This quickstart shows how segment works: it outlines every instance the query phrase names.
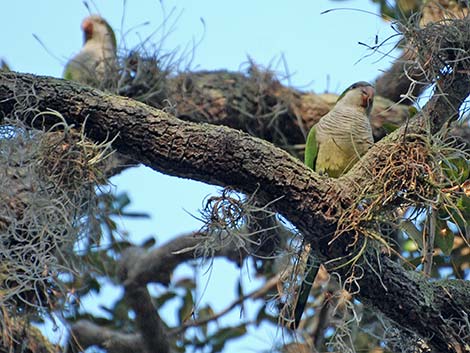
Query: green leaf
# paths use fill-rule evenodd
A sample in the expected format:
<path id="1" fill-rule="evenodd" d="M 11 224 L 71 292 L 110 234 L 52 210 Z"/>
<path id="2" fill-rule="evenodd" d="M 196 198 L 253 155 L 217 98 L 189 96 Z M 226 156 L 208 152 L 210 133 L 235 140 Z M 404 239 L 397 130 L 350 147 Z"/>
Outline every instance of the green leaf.
<path id="1" fill-rule="evenodd" d="M 413 252 L 419 250 L 418 243 L 411 239 L 407 239 L 404 243 L 403 245 L 403 249 L 404 251 Z"/>
<path id="2" fill-rule="evenodd" d="M 179 287 L 187 289 L 195 289 L 196 287 L 196 286 L 193 279 L 191 278 L 186 278 L 183 278 L 174 283 L 174 287 Z"/>
<path id="3" fill-rule="evenodd" d="M 156 307 L 160 307 L 166 303 L 168 301 L 176 297 L 177 295 L 176 293 L 172 291 L 168 291 L 159 296 L 155 298 L 153 298 L 153 301 L 156 306 Z"/>
<path id="4" fill-rule="evenodd" d="M 150 237 L 145 240 L 144 241 L 141 246 L 147 249 L 153 247 L 151 246 L 155 245 L 156 241 L 154 237 Z"/>
<path id="5" fill-rule="evenodd" d="M 452 185 L 458 184 L 459 185 L 469 178 L 470 168 L 469 161 L 462 157 L 450 157 L 452 158 L 445 159 L 441 161 L 441 166 L 444 173 L 449 179 Z"/>
<path id="6" fill-rule="evenodd" d="M 124 240 L 114 240 L 110 246 L 109 245 L 108 250 L 111 250 L 117 253 L 121 253 L 124 250 L 134 245 L 128 241 Z"/>
<path id="7" fill-rule="evenodd" d="M 127 193 L 122 193 L 120 194 L 115 196 L 116 208 L 120 210 L 129 205 L 131 201 L 130 200 L 129 195 L 128 197 Z"/>
<path id="8" fill-rule="evenodd" d="M 198 311 L 198 315 L 199 319 L 203 320 L 214 316 L 216 314 L 210 305 L 208 305 Z"/>
<path id="9" fill-rule="evenodd" d="M 7 72 L 11 71 L 10 67 L 9 66 L 5 60 L 4 59 L 0 59 L 0 71 L 4 71 Z"/>
<path id="10" fill-rule="evenodd" d="M 386 122 L 384 122 L 382 126 L 387 134 L 389 134 L 394 131 L 398 129 L 399 127 L 400 126 L 392 123 Z"/>
<path id="11" fill-rule="evenodd" d="M 417 244 L 419 248 L 423 249 L 423 235 L 422 230 L 419 230 L 414 223 L 410 220 L 405 220 L 399 223 L 399 229 L 404 232 Z"/>
<path id="12" fill-rule="evenodd" d="M 470 197 L 466 196 L 467 195 L 463 195 L 456 201 L 456 207 L 450 209 L 450 215 L 449 220 L 455 224 L 459 228 L 459 232 L 464 236 L 465 236 L 468 225 L 468 221 L 470 218 Z"/>
<path id="13" fill-rule="evenodd" d="M 114 320 L 115 321 L 124 322 L 129 320 L 129 307 L 127 302 L 125 298 L 121 298 L 116 302 L 112 308 L 112 312 Z"/>
<path id="14" fill-rule="evenodd" d="M 315 170 L 315 161 L 317 156 L 318 150 L 318 148 L 316 138 L 316 133 L 315 126 L 312 126 L 312 127 L 309 132 L 306 143 L 304 155 L 304 162 L 306 166 L 314 170 Z"/>
<path id="15" fill-rule="evenodd" d="M 237 293 L 239 297 L 243 297 L 244 294 L 243 291 L 242 281 L 241 278 L 237 281 Z"/>
<path id="16" fill-rule="evenodd" d="M 455 235 L 448 227 L 446 222 L 437 218 L 436 225 L 435 246 L 439 247 L 445 255 L 450 255 L 453 247 L 454 239 Z"/>
<path id="17" fill-rule="evenodd" d="M 86 288 L 90 291 L 94 291 L 97 293 L 99 293 L 101 288 L 101 284 L 99 282 L 96 278 L 90 276 L 86 276 L 85 282 L 86 284 Z"/>
<path id="18" fill-rule="evenodd" d="M 408 263 L 413 265 L 415 268 L 421 265 L 422 263 L 422 256 L 420 256 L 422 255 L 418 256 L 412 259 L 407 260 Z"/>
<path id="19" fill-rule="evenodd" d="M 220 330 L 216 333 L 210 337 L 210 342 L 212 345 L 212 352 L 215 353 L 220 352 L 224 347 L 227 342 L 232 339 L 238 338 L 246 334 L 246 327 L 245 323 L 235 327 L 230 327 L 224 328 Z"/>
<path id="20" fill-rule="evenodd" d="M 199 310 L 198 311 L 198 320 L 204 320 L 209 318 L 214 317 L 215 313 L 211 306 L 209 305 L 207 305 L 207 306 Z M 203 324 L 205 325 L 200 326 L 205 336 L 207 336 L 207 324 Z"/>
<path id="21" fill-rule="evenodd" d="M 413 106 L 409 106 L 408 108 L 409 118 L 411 118 L 417 114 L 418 113 L 418 109 L 417 108 Z"/>
<path id="22" fill-rule="evenodd" d="M 463 194 L 457 202 L 457 206 L 465 220 L 469 219 L 470 215 L 470 197 L 464 195 Z"/>
<path id="23" fill-rule="evenodd" d="M 178 312 L 178 317 L 180 325 L 181 324 L 185 323 L 190 317 L 192 315 L 194 307 L 194 302 L 191 290 L 187 290 L 185 295 L 183 299 L 183 303 Z"/>
<path id="24" fill-rule="evenodd" d="M 259 310 L 257 314 L 255 322 L 257 326 L 265 319 L 269 319 L 269 315 L 267 315 L 266 310 L 266 302 Z"/>
<path id="25" fill-rule="evenodd" d="M 150 215 L 148 213 L 140 212 L 122 212 L 121 211 L 120 216 L 124 217 L 133 218 L 146 218 L 146 219 L 150 218 Z"/>
<path id="26" fill-rule="evenodd" d="M 111 233 L 116 230 L 117 230 L 117 226 L 115 221 L 114 221 L 110 218 L 106 217 L 104 220 L 104 222 L 109 232 Z"/>

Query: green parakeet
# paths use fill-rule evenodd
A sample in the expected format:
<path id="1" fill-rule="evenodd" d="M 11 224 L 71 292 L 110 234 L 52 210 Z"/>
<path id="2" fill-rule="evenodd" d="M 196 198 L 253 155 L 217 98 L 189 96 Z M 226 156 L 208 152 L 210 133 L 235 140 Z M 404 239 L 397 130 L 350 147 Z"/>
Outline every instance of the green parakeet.
<path id="1" fill-rule="evenodd" d="M 305 164 L 320 174 L 326 174 L 330 177 L 339 177 L 348 171 L 354 164 L 370 147 L 374 143 L 369 118 L 374 95 L 374 89 L 368 82 L 357 82 L 352 85 L 341 94 L 332 110 L 322 118 L 317 124 L 312 127 L 308 135 L 305 151 Z"/>
<path id="2" fill-rule="evenodd" d="M 84 34 L 84 44 L 80 52 L 67 63 L 63 75 L 65 79 L 76 81 L 94 86 L 100 86 L 100 83 L 107 78 L 109 74 L 116 70 L 117 61 L 116 54 L 116 40 L 114 32 L 108 23 L 102 17 L 95 15 L 91 15 L 83 20 L 81 27 Z"/>
<path id="3" fill-rule="evenodd" d="M 305 150 L 305 164 L 318 173 L 337 178 L 346 173 L 373 144 L 373 137 L 369 117 L 372 107 L 375 91 L 371 84 L 362 81 L 353 84 L 341 94 L 332 110 L 320 119 L 318 123 L 312 127 L 308 135 Z M 311 288 L 319 269 L 320 263 L 309 253 L 306 266 L 306 275 L 302 282 L 294 312 L 294 327 L 297 328 L 306 305 Z"/>

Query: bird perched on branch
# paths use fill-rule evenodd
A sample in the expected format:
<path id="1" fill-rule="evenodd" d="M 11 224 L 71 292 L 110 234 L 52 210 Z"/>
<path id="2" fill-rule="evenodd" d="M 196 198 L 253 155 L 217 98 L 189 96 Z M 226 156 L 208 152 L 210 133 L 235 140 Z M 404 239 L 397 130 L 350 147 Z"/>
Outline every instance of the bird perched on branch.
<path id="1" fill-rule="evenodd" d="M 313 126 L 308 134 L 305 151 L 305 164 L 318 173 L 336 178 L 345 174 L 373 144 L 373 137 L 369 117 L 372 107 L 375 90 L 369 83 L 363 81 L 352 84 L 341 94 L 332 110 L 320 119 L 318 123 Z M 303 279 L 294 311 L 294 327 L 297 328 L 306 305 L 309 294 L 320 265 L 310 253 L 307 259 L 305 279 Z"/>
<path id="2" fill-rule="evenodd" d="M 65 68 L 63 75 L 65 79 L 72 80 L 91 85 L 97 87 L 101 86 L 102 81 L 110 77 L 107 77 L 116 70 L 117 61 L 116 52 L 117 45 L 115 35 L 109 24 L 101 17 L 97 15 L 91 15 L 83 20 L 81 27 L 84 35 L 84 43 L 79 53 L 68 62 Z"/>
<path id="3" fill-rule="evenodd" d="M 375 90 L 369 83 L 361 81 L 353 84 L 341 94 L 332 110 L 322 118 L 317 124 L 312 127 L 308 135 L 305 151 L 305 164 L 316 172 L 336 178 L 346 173 L 373 144 L 373 139 L 369 117 L 372 106 Z"/>

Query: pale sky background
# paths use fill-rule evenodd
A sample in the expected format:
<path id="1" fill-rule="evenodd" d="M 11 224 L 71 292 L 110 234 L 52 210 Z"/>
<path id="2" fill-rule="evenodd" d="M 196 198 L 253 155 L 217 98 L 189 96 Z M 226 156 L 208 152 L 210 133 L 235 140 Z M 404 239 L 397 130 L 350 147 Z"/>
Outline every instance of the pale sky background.
<path id="1" fill-rule="evenodd" d="M 352 83 L 360 80 L 373 81 L 385 69 L 389 67 L 393 58 L 376 53 L 369 57 L 372 52 L 358 42 L 366 43 L 371 46 L 395 34 L 390 23 L 383 21 L 377 14 L 378 6 L 367 0 L 345 1 L 310 0 L 285 1 L 251 0 L 226 1 L 214 0 L 166 0 L 162 2 L 167 15 L 172 13 L 166 27 L 172 31 L 162 44 L 162 49 L 169 52 L 176 48 L 191 47 L 191 42 L 199 42 L 190 66 L 192 70 L 226 69 L 235 71 L 245 69 L 248 56 L 260 65 L 273 67 L 282 73 L 287 73 L 280 59 L 283 55 L 291 78 L 284 82 L 303 90 L 340 92 Z M 13 70 L 60 77 L 66 62 L 82 46 L 81 20 L 90 13 L 80 0 L 16 0 L 3 2 L 0 17 L 0 56 L 5 59 Z M 149 212 L 151 220 L 126 221 L 123 225 L 137 242 L 150 236 L 155 236 L 159 245 L 176 235 L 197 229 L 201 226 L 191 214 L 197 216 L 203 199 L 217 191 L 214 187 L 191 181 L 165 176 L 144 167 L 129 169 L 111 180 L 118 192 L 127 191 L 132 201 L 132 210 Z M 151 0 L 128 1 L 125 7 L 123 1 L 97 0 L 89 3 L 93 13 L 100 13 L 115 30 L 120 43 L 124 32 L 127 47 L 131 48 L 159 27 L 163 20 L 161 1 Z M 215 310 L 221 310 L 235 298 L 236 276 L 240 270 L 225 262 L 216 261 L 210 271 L 201 270 L 201 276 L 207 283 L 207 289 L 200 293 L 200 303 L 211 302 Z M 282 332 L 266 328 L 249 330 L 253 333 L 250 340 L 229 343 L 223 352 L 258 352 L 271 349 L 276 341 L 282 340 Z M 122 294 L 118 288 L 108 287 L 103 298 L 94 298 L 85 302 L 86 308 L 97 307 L 98 303 L 108 303 Z M 170 324 L 175 323 L 175 307 L 162 309 L 161 313 Z M 234 310 L 228 319 L 234 324 L 239 321 L 239 311 Z M 161 39 L 161 30 L 148 41 L 158 46 Z M 246 275 L 247 288 L 255 288 L 256 279 Z M 188 274 L 188 270 L 180 269 L 175 273 L 175 279 Z M 322 14 L 325 10 L 344 8 Z M 39 37 L 44 47 L 32 35 Z M 389 46 L 380 50 L 387 51 L 393 47 Z M 245 268 L 241 272 L 246 274 L 250 270 Z M 60 331 L 55 334 L 60 338 Z"/>

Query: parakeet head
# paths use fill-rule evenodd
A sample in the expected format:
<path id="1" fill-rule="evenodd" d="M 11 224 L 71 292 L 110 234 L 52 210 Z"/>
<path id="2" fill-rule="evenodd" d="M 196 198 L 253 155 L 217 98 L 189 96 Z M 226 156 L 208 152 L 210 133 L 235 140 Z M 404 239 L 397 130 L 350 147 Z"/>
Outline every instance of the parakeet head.
<path id="1" fill-rule="evenodd" d="M 115 51 L 116 47 L 116 39 L 113 31 L 109 24 L 101 17 L 97 15 L 92 15 L 85 18 L 83 21 L 81 26 L 84 34 L 84 44 L 91 40 L 96 41 L 100 43 L 109 43 Z"/>
<path id="2" fill-rule="evenodd" d="M 372 108 L 375 91 L 374 87 L 369 83 L 364 81 L 360 81 L 353 84 L 346 89 L 339 97 L 336 104 L 343 104 L 351 106 L 351 105 L 364 108 L 367 115 L 369 114 Z"/>

